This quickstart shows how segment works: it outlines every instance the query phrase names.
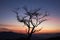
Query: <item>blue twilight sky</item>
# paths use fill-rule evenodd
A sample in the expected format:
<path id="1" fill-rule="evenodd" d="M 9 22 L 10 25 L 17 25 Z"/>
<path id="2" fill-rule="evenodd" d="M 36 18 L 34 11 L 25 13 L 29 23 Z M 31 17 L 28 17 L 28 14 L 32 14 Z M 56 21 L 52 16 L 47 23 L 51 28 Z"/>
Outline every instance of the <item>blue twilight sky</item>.
<path id="1" fill-rule="evenodd" d="M 45 9 L 45 10 L 49 12 L 47 13 L 49 13 L 51 18 L 57 18 L 59 21 L 60 17 L 59 19 L 60 15 L 60 0 L 0 0 L 0 24 L 7 24 L 16 25 L 17 24 L 18 25 L 19 23 L 16 19 L 15 15 L 16 16 L 11 10 L 11 9 L 15 8 L 19 8 L 17 7 L 22 8 L 23 6 L 27 6 L 29 9 L 40 8 Z M 21 13 L 23 13 L 22 11 Z"/>

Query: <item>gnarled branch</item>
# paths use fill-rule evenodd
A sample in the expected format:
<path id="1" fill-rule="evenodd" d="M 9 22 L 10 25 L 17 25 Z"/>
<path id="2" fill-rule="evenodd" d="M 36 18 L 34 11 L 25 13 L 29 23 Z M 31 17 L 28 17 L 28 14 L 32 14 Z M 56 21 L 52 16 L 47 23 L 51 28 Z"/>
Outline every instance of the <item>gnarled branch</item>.
<path id="1" fill-rule="evenodd" d="M 41 31 L 43 27 L 42 27 L 38 30 L 34 30 L 33 33 Z"/>

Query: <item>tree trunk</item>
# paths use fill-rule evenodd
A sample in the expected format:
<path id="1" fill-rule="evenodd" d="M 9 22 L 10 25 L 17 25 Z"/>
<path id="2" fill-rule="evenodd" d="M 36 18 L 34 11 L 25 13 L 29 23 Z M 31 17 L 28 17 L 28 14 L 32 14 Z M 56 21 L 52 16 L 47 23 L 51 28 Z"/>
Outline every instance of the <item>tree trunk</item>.
<path id="1" fill-rule="evenodd" d="M 28 30 L 28 34 L 29 36 L 30 29 L 29 27 Z"/>
<path id="2" fill-rule="evenodd" d="M 28 36 L 27 40 L 31 40 L 31 39 L 33 32 L 33 31 L 35 27 L 33 27 L 31 33 L 28 34 Z"/>

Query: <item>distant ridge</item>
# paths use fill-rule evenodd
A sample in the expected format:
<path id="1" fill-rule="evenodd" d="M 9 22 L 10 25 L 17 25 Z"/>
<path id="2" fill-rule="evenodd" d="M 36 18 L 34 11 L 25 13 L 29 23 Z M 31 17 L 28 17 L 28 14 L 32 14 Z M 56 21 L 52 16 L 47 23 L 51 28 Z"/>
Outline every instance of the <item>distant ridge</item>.
<path id="1" fill-rule="evenodd" d="M 15 40 L 20 39 L 18 40 L 23 40 L 27 39 L 27 34 L 24 34 L 12 32 L 0 32 L 0 40 L 8 40 L 6 39 L 11 40 Z M 56 38 L 56 39 L 59 38 L 60 40 L 60 33 L 56 33 L 54 34 L 33 34 L 31 39 L 34 40 L 46 40 L 44 39 L 48 40 L 51 39 L 52 40 L 53 37 L 53 40 Z"/>
<path id="2" fill-rule="evenodd" d="M 0 38 L 1 40 L 5 39 L 3 40 L 10 39 L 17 39 L 23 37 L 23 38 L 27 36 L 24 34 L 20 34 L 12 32 L 0 32 Z"/>

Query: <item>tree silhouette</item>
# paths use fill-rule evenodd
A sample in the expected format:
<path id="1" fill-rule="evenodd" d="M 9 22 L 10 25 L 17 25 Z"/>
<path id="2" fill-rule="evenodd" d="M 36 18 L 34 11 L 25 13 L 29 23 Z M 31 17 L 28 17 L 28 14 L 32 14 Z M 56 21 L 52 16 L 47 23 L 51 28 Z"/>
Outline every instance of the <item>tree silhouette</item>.
<path id="1" fill-rule="evenodd" d="M 12 10 L 16 15 L 17 20 L 20 22 L 24 23 L 28 28 L 28 33 L 27 31 L 28 35 L 27 40 L 30 40 L 33 33 L 38 32 L 44 27 L 42 27 L 38 30 L 34 29 L 39 26 L 38 25 L 47 20 L 48 19 L 44 18 L 48 16 L 48 14 L 46 10 L 45 14 L 39 13 L 37 12 L 41 10 L 41 8 L 35 9 L 32 11 L 28 11 L 28 8 L 27 7 L 23 7 L 23 9 L 24 9 L 26 13 L 23 13 L 26 15 L 23 17 L 19 17 L 18 12 L 19 8 L 18 7 L 16 11 L 14 10 Z M 32 28 L 31 26 L 32 24 Z M 31 31 L 30 29 L 31 27 Z M 27 18 L 28 18 L 28 19 L 27 20 Z"/>

